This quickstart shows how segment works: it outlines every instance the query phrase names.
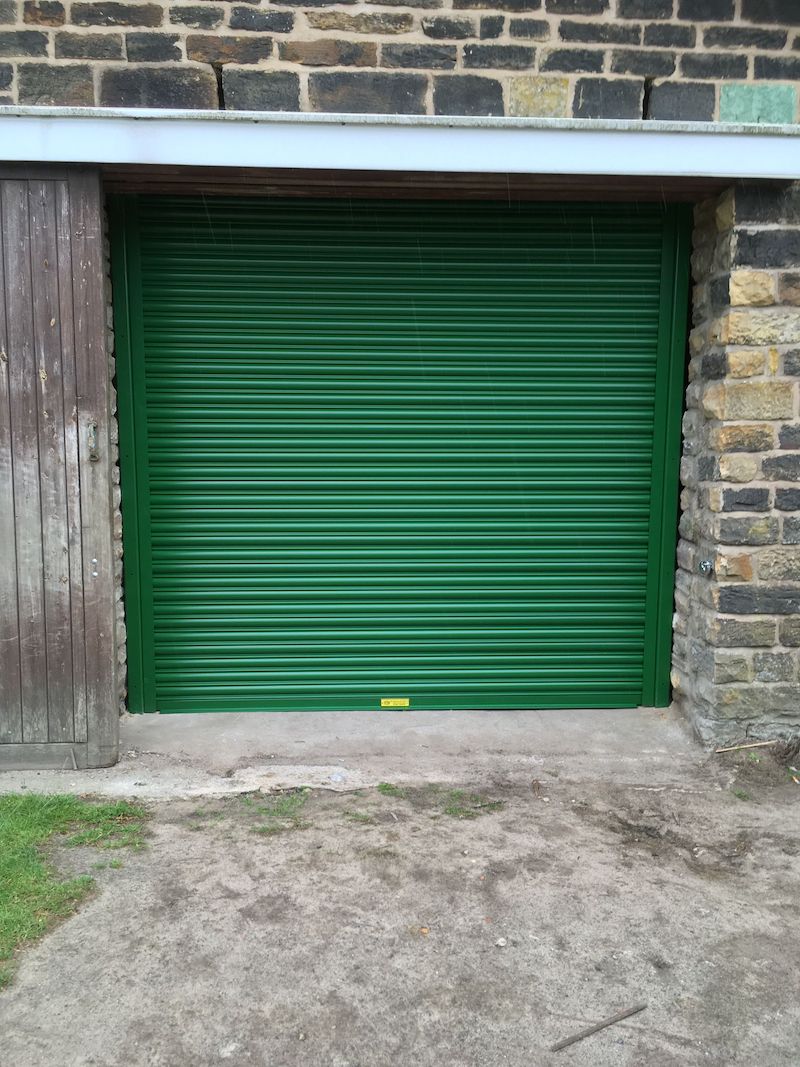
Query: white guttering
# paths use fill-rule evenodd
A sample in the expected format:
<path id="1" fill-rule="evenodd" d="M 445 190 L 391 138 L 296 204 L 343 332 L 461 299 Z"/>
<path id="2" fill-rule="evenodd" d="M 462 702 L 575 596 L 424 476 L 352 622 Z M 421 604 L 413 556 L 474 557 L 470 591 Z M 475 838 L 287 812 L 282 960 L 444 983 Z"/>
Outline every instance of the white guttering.
<path id="1" fill-rule="evenodd" d="M 592 120 L 331 115 L 247 112 L 180 111 L 152 109 L 60 108 L 0 106 L 0 161 L 355 170 L 633 176 L 648 177 L 800 179 L 800 127 Z"/>

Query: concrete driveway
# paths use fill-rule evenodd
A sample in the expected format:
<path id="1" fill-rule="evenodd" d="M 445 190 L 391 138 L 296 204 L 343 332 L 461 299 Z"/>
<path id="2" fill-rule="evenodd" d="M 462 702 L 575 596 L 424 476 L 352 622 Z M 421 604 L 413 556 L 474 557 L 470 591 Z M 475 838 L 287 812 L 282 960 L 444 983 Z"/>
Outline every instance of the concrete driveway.
<path id="1" fill-rule="evenodd" d="M 512 716 L 487 719 L 478 745 L 463 717 L 460 738 L 445 717 L 416 726 L 409 718 L 385 719 L 383 740 L 365 720 L 329 735 L 315 720 L 243 723 L 244 734 L 203 752 L 184 719 L 126 723 L 129 757 L 115 771 L 0 777 L 0 787 L 139 792 L 150 797 L 151 833 L 146 851 L 122 856 L 124 867 L 96 872 L 100 890 L 75 916 L 22 956 L 16 980 L 0 997 L 1 1061 L 15 1067 L 251 1064 L 266 1067 L 537 1067 L 541 1065 L 796 1065 L 800 1060 L 799 788 L 764 750 L 714 757 L 695 747 L 668 713 L 598 711 L 594 720 L 560 712 L 544 722 Z M 552 1042 L 641 1001 L 646 1011 L 560 1052 L 547 1051 Z M 270 797 L 245 791 L 260 775 L 292 789 L 308 779 L 316 789 Z M 99 854 L 71 851 L 53 856 L 68 871 L 90 870 Z"/>

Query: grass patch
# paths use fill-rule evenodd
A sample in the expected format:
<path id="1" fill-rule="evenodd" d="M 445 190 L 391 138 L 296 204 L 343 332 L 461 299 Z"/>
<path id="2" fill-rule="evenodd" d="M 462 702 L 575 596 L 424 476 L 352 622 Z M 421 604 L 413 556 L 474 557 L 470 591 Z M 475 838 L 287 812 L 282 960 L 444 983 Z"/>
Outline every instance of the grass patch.
<path id="1" fill-rule="evenodd" d="M 372 824 L 374 820 L 370 814 L 353 810 L 345 810 L 343 813 L 344 817 L 361 824 Z"/>
<path id="2" fill-rule="evenodd" d="M 71 847 L 85 845 L 107 849 L 142 848 L 145 809 L 125 802 L 95 804 L 72 796 L 15 795 L 0 796 L 0 987 L 9 984 L 12 974 L 11 961 L 17 948 L 42 936 L 55 922 L 72 914 L 94 886 L 93 878 L 86 875 L 62 881 L 42 855 L 41 847 L 58 834 L 62 843 Z"/>
<path id="3" fill-rule="evenodd" d="M 393 784 L 386 782 L 382 782 L 377 785 L 377 790 L 381 795 L 400 799 L 406 798 L 407 794 L 406 790 Z"/>
<path id="4" fill-rule="evenodd" d="M 310 828 L 311 823 L 302 819 L 302 813 L 311 793 L 311 789 L 307 787 L 265 797 L 261 803 L 253 795 L 242 797 L 242 802 L 268 821 L 252 829 L 265 837 L 293 830 Z"/>
<path id="5" fill-rule="evenodd" d="M 504 802 L 491 800 L 479 794 L 469 793 L 462 790 L 450 790 L 446 795 L 446 801 L 443 810 L 446 815 L 459 819 L 474 819 L 485 813 L 500 811 L 504 806 Z"/>
<path id="6" fill-rule="evenodd" d="M 743 801 L 748 801 L 751 799 L 749 794 L 745 790 L 741 789 L 734 789 L 732 792 L 735 797 Z"/>

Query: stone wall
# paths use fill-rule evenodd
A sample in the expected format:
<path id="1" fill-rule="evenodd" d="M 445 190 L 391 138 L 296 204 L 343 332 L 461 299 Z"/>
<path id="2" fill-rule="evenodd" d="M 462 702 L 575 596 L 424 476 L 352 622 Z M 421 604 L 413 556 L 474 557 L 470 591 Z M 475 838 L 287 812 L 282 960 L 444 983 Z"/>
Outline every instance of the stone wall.
<path id="1" fill-rule="evenodd" d="M 246 0 L 187 2 L 164 0 L 0 0 L 0 102 L 33 105 L 106 105 L 336 112 L 744 121 L 792 123 L 798 120 L 797 82 L 800 77 L 800 0 L 378 0 L 370 3 L 357 0 Z"/>
<path id="2" fill-rule="evenodd" d="M 697 207 L 693 270 L 696 283 L 682 473 L 683 491 L 677 578 L 673 683 L 677 697 L 703 738 L 710 740 L 800 732 L 800 307 L 800 183 L 787 187 L 744 185 Z"/>

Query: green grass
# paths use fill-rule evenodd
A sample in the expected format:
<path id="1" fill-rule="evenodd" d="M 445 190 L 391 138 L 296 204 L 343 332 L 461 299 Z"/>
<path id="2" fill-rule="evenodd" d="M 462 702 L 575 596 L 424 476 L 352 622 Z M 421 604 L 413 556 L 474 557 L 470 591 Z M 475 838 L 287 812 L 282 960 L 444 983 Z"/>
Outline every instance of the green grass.
<path id="1" fill-rule="evenodd" d="M 265 797 L 263 803 L 259 803 L 252 795 L 242 797 L 242 803 L 247 807 L 253 808 L 258 814 L 266 818 L 267 822 L 253 828 L 255 832 L 265 836 L 269 836 L 297 829 L 308 829 L 312 824 L 300 818 L 311 793 L 310 788 L 306 787 Z"/>
<path id="2" fill-rule="evenodd" d="M 732 792 L 735 797 L 743 801 L 748 801 L 751 799 L 749 794 L 745 790 L 741 789 L 734 789 Z"/>
<path id="3" fill-rule="evenodd" d="M 63 881 L 42 855 L 41 847 L 57 834 L 66 846 L 86 845 L 106 849 L 140 849 L 143 845 L 144 809 L 125 802 L 94 804 L 73 796 L 13 795 L 0 796 L 0 988 L 10 982 L 12 974 L 11 960 L 17 947 L 40 937 L 58 920 L 70 915 L 93 888 L 94 882 L 88 874 Z M 119 861 L 111 861 L 108 866 L 117 866 Z"/>
<path id="4" fill-rule="evenodd" d="M 374 820 L 370 814 L 363 812 L 352 810 L 345 810 L 343 813 L 344 817 L 354 822 L 362 824 L 372 824 Z"/>
<path id="5" fill-rule="evenodd" d="M 402 788 L 387 782 L 380 782 L 377 787 L 377 791 L 382 795 L 401 799 L 407 796 L 406 790 Z"/>
<path id="6" fill-rule="evenodd" d="M 474 819 L 485 813 L 500 811 L 504 806 L 504 801 L 493 801 L 478 794 L 468 793 L 462 790 L 450 790 L 447 794 L 447 802 L 443 810 L 445 814 L 451 817 L 461 819 Z"/>

